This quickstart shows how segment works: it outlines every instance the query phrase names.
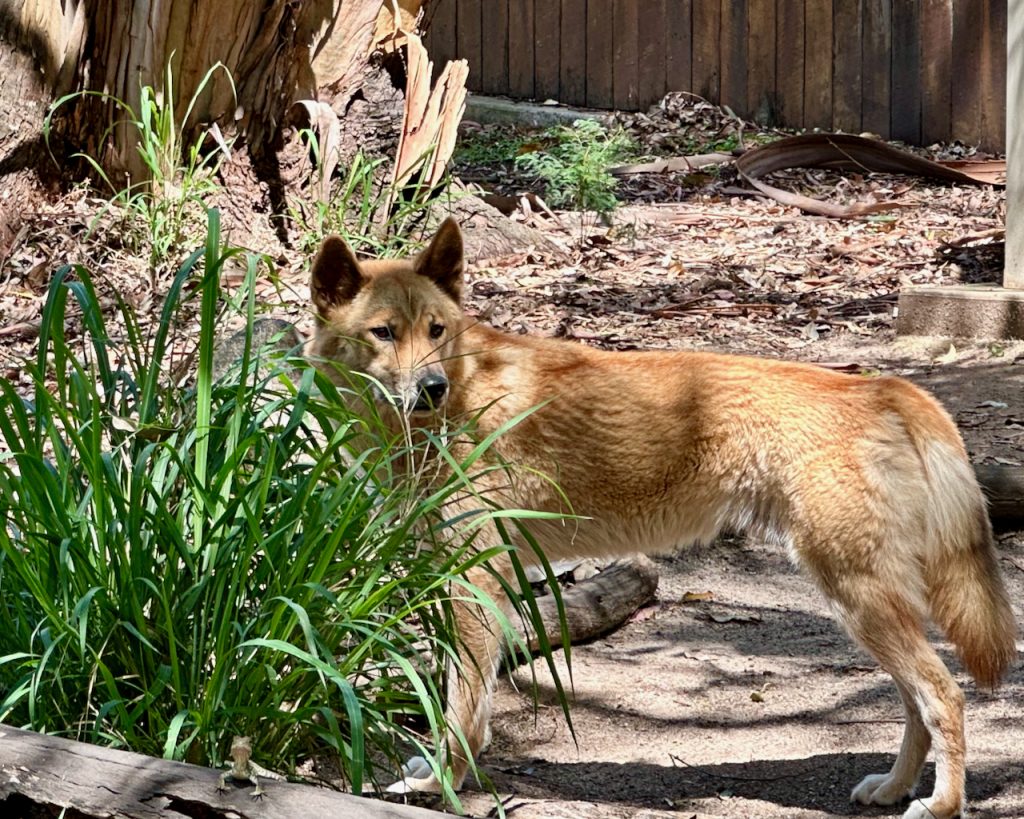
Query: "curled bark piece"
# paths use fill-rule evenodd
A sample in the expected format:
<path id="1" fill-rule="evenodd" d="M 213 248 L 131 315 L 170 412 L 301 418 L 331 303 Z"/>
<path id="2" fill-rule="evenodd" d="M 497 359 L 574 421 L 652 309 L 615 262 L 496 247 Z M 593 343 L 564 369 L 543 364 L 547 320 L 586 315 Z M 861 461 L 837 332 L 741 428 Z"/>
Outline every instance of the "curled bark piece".
<path id="1" fill-rule="evenodd" d="M 740 176 L 758 191 L 784 204 L 796 207 L 806 212 L 833 218 L 850 218 L 909 206 L 898 202 L 859 203 L 847 206 L 830 203 L 779 189 L 762 181 L 762 177 L 772 172 L 797 167 L 819 167 L 845 171 L 878 172 L 916 175 L 962 184 L 1005 184 L 1006 162 L 970 163 L 938 163 L 915 155 L 879 140 L 844 134 L 811 134 L 785 138 L 750 150 L 737 159 L 735 165 Z"/>
<path id="2" fill-rule="evenodd" d="M 845 134 L 802 134 L 781 139 L 749 150 L 736 160 L 736 168 L 745 178 L 756 179 L 775 171 L 798 167 L 820 167 L 845 171 L 877 172 L 915 175 L 964 184 L 1005 185 L 1006 161 L 938 163 L 908 152 L 880 140 Z"/>

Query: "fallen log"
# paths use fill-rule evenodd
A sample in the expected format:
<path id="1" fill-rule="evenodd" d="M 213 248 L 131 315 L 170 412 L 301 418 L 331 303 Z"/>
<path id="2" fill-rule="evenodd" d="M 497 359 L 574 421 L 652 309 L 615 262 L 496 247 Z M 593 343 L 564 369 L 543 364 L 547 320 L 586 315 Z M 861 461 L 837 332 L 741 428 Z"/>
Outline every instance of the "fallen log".
<path id="1" fill-rule="evenodd" d="M 1009 466 L 994 464 L 974 464 L 974 470 L 979 483 L 988 501 L 990 518 L 997 528 L 1011 528 L 1024 524 L 1024 467 Z"/>
<path id="2" fill-rule="evenodd" d="M 618 627 L 643 605 L 653 599 L 658 585 L 658 571 L 653 561 L 645 556 L 637 556 L 631 559 L 614 563 L 597 574 L 563 590 L 561 595 L 570 642 L 574 644 L 596 638 Z M 536 599 L 545 627 L 545 634 L 550 645 L 556 649 L 563 643 L 557 600 L 550 594 Z M 539 651 L 539 641 L 536 634 L 527 634 L 530 651 Z"/>
<path id="3" fill-rule="evenodd" d="M 371 819 L 436 819 L 440 814 L 425 809 L 353 796 L 309 785 L 280 782 L 267 782 L 263 800 L 252 801 L 250 783 L 242 783 L 223 794 L 218 792 L 219 772 L 208 768 L 78 742 L 0 725 L 0 804 L 6 805 L 9 816 L 52 816 L 63 812 L 75 816 L 114 816 L 141 819 L 163 819 L 202 816 L 238 816 L 283 819 L 300 816 L 356 816 Z"/>

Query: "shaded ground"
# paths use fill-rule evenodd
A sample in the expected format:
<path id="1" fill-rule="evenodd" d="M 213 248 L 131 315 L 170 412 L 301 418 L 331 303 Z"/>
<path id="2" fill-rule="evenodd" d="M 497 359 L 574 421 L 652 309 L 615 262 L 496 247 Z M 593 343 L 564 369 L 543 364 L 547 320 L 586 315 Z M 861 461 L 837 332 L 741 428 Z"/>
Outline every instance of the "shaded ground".
<path id="1" fill-rule="evenodd" d="M 629 183 L 630 205 L 619 212 L 612 228 L 581 230 L 577 214 L 561 214 L 559 223 L 527 217 L 561 248 L 558 253 L 527 248 L 513 257 L 493 258 L 476 251 L 469 270 L 468 310 L 508 331 L 556 335 L 607 348 L 716 349 L 828 363 L 866 376 L 895 372 L 933 389 L 953 412 L 975 461 L 1024 465 L 1024 344 L 894 338 L 892 314 L 900 285 L 995 279 L 1000 269 L 1004 200 L 1000 190 L 937 185 L 909 178 L 802 171 L 782 175 L 772 183 L 846 202 L 896 197 L 910 206 L 889 216 L 844 223 L 811 217 L 773 203 L 723 193 L 731 181 L 710 175 L 680 174 Z M 843 635 L 816 593 L 777 550 L 743 541 L 727 541 L 663 563 L 659 602 L 614 635 L 573 651 L 575 746 L 543 674 L 536 713 L 530 703 L 527 671 L 502 682 L 495 708 L 494 743 L 482 761 L 513 817 L 729 816 L 734 817 L 818 817 L 853 814 L 894 815 L 896 810 L 855 810 L 847 801 L 849 790 L 865 774 L 888 769 L 900 741 L 899 704 L 890 680 Z M 166 278 L 155 281 L 112 241 L 116 224 L 83 241 L 86 228 L 101 203 L 75 193 L 37 216 L 0 267 L 0 373 L 18 382 L 21 356 L 32 353 L 49 272 L 62 261 L 85 261 L 110 304 L 120 294 L 150 322 L 159 310 Z M 994 695 L 967 686 L 971 801 L 979 817 L 1024 817 L 1024 669 L 1017 667 L 1006 686 Z M 276 268 L 257 283 L 266 309 L 308 328 L 308 259 L 267 232 L 263 236 L 231 237 L 273 255 Z M 1018 532 L 1001 539 L 1002 562 L 1018 615 L 1024 621 L 1024 544 Z M 479 816 L 493 810 L 491 797 L 470 794 L 465 804 Z M 682 603 L 686 592 L 712 592 L 709 602 Z M 501 178 L 503 190 L 515 192 L 520 180 Z M 228 289 L 238 286 L 242 273 L 228 273 Z M 184 325 L 178 335 L 187 342 L 194 328 Z"/>
<path id="2" fill-rule="evenodd" d="M 864 775 L 889 769 L 901 740 L 901 707 L 891 680 L 845 636 L 810 583 L 773 547 L 730 540 L 659 563 L 663 572 L 657 605 L 614 634 L 572 652 L 576 699 L 572 712 L 578 747 L 573 743 L 545 673 L 539 673 L 539 705 L 535 713 L 529 698 L 530 674 L 524 669 L 502 682 L 495 706 L 494 741 L 483 762 L 513 816 L 536 817 L 825 817 L 836 815 L 898 815 L 902 811 L 860 808 L 849 804 L 849 791 Z M 1024 669 L 1018 667 L 997 695 L 977 690 L 962 671 L 956 674 L 968 693 L 969 798 L 976 817 L 1019 817 L 1024 815 L 1024 755 L 1019 734 L 1024 712 Z M 1024 591 L 1024 541 L 1011 534 L 1001 541 L 1002 564 L 1020 617 Z M 483 814 L 490 810 L 489 795 L 468 798 L 468 808 Z M 686 592 L 714 594 L 707 602 L 681 603 Z M 930 790 L 934 775 L 930 764 L 921 791 Z M 942 656 L 957 669 L 947 645 Z"/>

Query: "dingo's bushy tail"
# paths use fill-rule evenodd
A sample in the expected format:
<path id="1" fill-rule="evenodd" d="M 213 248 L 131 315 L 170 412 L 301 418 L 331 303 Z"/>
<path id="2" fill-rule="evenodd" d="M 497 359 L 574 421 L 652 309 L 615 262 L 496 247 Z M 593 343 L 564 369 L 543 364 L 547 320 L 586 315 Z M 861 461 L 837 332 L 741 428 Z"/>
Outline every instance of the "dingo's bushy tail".
<path id="1" fill-rule="evenodd" d="M 914 418 L 903 417 L 924 464 L 930 493 L 926 523 L 928 544 L 924 568 L 930 615 L 954 645 L 964 665 L 980 686 L 994 688 L 1016 658 L 1017 625 L 1000 572 L 986 503 L 955 426 L 947 414 L 934 402 L 935 412 L 915 413 Z"/>

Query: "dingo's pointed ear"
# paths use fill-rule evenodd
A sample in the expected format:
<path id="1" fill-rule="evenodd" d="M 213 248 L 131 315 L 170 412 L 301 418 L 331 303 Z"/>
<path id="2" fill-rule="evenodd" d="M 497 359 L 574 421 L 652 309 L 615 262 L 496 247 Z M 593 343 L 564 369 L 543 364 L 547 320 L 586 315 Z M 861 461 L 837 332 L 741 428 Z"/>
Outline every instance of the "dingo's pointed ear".
<path id="1" fill-rule="evenodd" d="M 339 236 L 333 235 L 326 238 L 312 266 L 311 281 L 310 287 L 312 299 L 319 315 L 324 317 L 330 307 L 337 306 L 353 299 L 365 282 L 365 278 L 353 253 L 345 241 Z"/>
<path id="2" fill-rule="evenodd" d="M 463 242 L 460 229 L 454 218 L 448 217 L 442 222 L 430 244 L 417 258 L 414 271 L 431 279 L 444 292 L 457 302 L 461 302 L 463 265 Z"/>

